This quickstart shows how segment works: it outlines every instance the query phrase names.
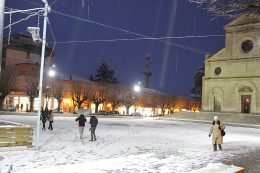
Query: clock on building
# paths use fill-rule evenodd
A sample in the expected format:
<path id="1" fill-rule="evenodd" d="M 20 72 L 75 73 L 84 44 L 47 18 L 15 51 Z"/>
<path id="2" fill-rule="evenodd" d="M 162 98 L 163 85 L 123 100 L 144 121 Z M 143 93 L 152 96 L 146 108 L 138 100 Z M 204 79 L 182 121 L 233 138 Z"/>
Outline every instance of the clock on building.
<path id="1" fill-rule="evenodd" d="M 242 48 L 243 52 L 247 53 L 251 51 L 253 49 L 253 45 L 254 46 L 252 41 L 250 40 L 246 40 L 244 41 L 243 41 L 241 45 L 241 50 Z"/>

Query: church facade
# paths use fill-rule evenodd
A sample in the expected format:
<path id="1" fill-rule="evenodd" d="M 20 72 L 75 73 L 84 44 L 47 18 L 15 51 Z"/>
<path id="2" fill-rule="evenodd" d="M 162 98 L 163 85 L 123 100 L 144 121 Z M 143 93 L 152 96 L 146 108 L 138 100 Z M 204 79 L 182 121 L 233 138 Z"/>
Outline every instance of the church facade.
<path id="1" fill-rule="evenodd" d="M 225 47 L 212 56 L 206 56 L 205 61 L 205 76 L 203 77 L 202 100 L 202 111 L 219 112 L 224 112 L 247 113 L 256 114 L 260 113 L 260 15 L 252 14 L 244 14 L 225 26 Z"/>

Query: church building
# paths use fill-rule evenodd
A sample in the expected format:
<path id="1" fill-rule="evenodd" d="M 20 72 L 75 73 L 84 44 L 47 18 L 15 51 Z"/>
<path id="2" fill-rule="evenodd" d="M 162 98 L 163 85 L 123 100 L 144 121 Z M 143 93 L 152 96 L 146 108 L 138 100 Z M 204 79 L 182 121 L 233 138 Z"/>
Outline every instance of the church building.
<path id="1" fill-rule="evenodd" d="M 244 14 L 231 22 L 224 27 L 225 31 L 225 47 L 212 56 L 206 56 L 205 63 L 205 76 L 203 77 L 202 100 L 202 107 L 203 111 L 218 112 L 224 112 L 245 113 L 256 114 L 260 113 L 260 15 L 254 14 Z"/>

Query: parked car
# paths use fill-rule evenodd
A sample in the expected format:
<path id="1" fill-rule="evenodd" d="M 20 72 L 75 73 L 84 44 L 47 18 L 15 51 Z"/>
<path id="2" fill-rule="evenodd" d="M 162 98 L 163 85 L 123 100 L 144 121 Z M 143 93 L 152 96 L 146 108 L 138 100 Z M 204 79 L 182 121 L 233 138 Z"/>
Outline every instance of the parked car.
<path id="1" fill-rule="evenodd" d="M 7 105 L 9 106 L 4 106 L 3 111 L 5 111 L 16 112 L 16 107 L 12 105 Z"/>
<path id="2" fill-rule="evenodd" d="M 111 111 L 107 113 L 112 114 L 119 114 L 119 111 L 113 111 L 115 112 Z"/>
<path id="3" fill-rule="evenodd" d="M 142 115 L 138 112 L 135 112 L 130 115 L 134 116 L 140 116 Z"/>
<path id="4" fill-rule="evenodd" d="M 96 113 L 90 113 L 90 115 L 109 115 L 110 113 L 106 111 L 102 110 L 101 110 Z"/>
<path id="5" fill-rule="evenodd" d="M 57 109 L 53 109 L 53 113 L 61 113 L 62 115 L 63 111 L 61 108 L 59 112 Z"/>
<path id="6" fill-rule="evenodd" d="M 107 111 L 101 110 L 97 112 L 99 113 L 97 114 L 102 115 L 106 115 L 111 114 Z"/>

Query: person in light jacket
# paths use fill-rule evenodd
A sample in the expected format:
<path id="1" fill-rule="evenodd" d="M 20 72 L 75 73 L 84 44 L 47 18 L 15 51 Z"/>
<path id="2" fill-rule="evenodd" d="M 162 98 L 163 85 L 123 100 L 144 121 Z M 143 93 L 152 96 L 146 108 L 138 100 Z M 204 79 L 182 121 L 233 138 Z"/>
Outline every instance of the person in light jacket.
<path id="1" fill-rule="evenodd" d="M 222 150 L 222 146 L 221 145 L 223 142 L 223 136 L 221 134 L 221 130 L 225 128 L 224 124 L 219 121 L 217 116 L 214 116 L 214 120 L 211 127 L 210 126 L 209 137 L 213 136 L 212 137 L 213 150 L 216 151 L 217 151 L 217 144 L 219 148 L 219 150 Z"/>
<path id="2" fill-rule="evenodd" d="M 49 125 L 48 129 L 53 130 L 53 126 L 52 126 L 54 119 L 53 111 L 51 110 L 50 109 L 48 116 Z"/>
<path id="3" fill-rule="evenodd" d="M 83 134 L 85 126 L 86 119 L 84 115 L 82 114 L 77 118 L 76 117 L 75 121 L 78 121 L 79 129 L 80 139 L 83 139 Z"/>

